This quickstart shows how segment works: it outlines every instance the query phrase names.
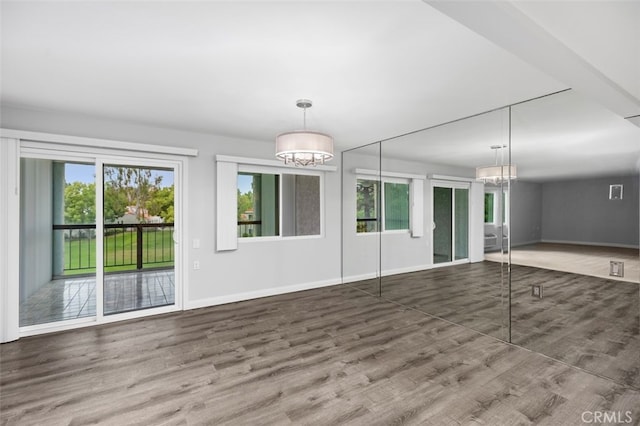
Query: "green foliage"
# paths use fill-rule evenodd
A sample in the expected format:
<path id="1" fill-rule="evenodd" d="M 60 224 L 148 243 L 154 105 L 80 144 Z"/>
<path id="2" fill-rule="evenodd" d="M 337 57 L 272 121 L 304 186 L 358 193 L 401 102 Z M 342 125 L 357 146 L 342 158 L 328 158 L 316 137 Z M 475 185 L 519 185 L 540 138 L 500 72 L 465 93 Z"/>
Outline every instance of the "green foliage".
<path id="1" fill-rule="evenodd" d="M 241 215 L 248 211 L 253 209 L 253 205 L 254 201 L 253 193 L 252 191 L 242 194 L 238 188 L 238 203 L 237 208 L 238 220 L 241 220 Z"/>
<path id="2" fill-rule="evenodd" d="M 145 210 L 151 216 L 160 216 L 165 223 L 173 223 L 175 219 L 174 212 L 174 186 L 161 187 L 162 176 L 154 176 L 151 169 L 117 166 L 119 167 L 105 167 L 104 200 L 104 218 L 106 223 L 112 223 L 118 221 L 125 213 L 128 206 L 135 207 L 138 214 L 138 222 L 145 222 Z M 65 224 L 84 224 L 95 223 L 96 218 L 95 203 L 96 192 L 95 183 L 88 184 L 80 182 L 66 183 L 64 196 L 65 214 Z"/>
<path id="3" fill-rule="evenodd" d="M 105 272 L 128 270 L 136 270 L 136 256 L 137 236 L 136 232 L 117 232 L 104 237 L 104 248 Z M 65 275 L 71 275 L 95 272 L 96 258 L 96 238 L 87 239 L 79 238 L 65 242 L 64 258 L 65 266 Z M 143 268 L 173 266 L 173 229 L 167 229 L 157 232 L 144 232 L 145 241 L 143 245 Z M 171 259 L 163 262 L 162 259 Z"/>
<path id="4" fill-rule="evenodd" d="M 65 202 L 65 223 L 70 224 L 86 224 L 95 223 L 96 214 L 95 203 L 95 183 L 88 184 L 80 182 L 74 182 L 65 186 L 64 194 Z"/>
<path id="5" fill-rule="evenodd" d="M 357 202 L 357 218 L 361 219 L 368 218 L 377 218 L 378 181 L 358 179 L 356 188 Z"/>
<path id="6" fill-rule="evenodd" d="M 165 223 L 174 223 L 174 184 L 169 187 L 163 187 L 159 188 L 155 187 L 150 190 L 149 197 L 145 207 L 147 208 L 150 215 L 155 216 L 160 216 Z"/>

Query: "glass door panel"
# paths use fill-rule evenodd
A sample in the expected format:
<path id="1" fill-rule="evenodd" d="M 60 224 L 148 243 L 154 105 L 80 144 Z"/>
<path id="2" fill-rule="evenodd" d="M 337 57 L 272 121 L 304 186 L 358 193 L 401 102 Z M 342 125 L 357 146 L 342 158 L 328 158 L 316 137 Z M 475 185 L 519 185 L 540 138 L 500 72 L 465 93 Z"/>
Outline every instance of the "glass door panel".
<path id="1" fill-rule="evenodd" d="M 20 262 L 19 323 L 20 327 L 92 317 L 96 315 L 96 219 L 95 165 L 91 163 L 79 163 L 39 158 L 21 158 L 21 184 Z"/>
<path id="2" fill-rule="evenodd" d="M 433 260 L 434 264 L 448 262 L 452 262 L 452 256 L 453 242 L 452 238 L 453 226 L 452 220 L 453 214 L 452 206 L 453 202 L 452 195 L 452 188 L 440 187 L 434 187 L 433 192 L 433 216 L 434 220 L 433 239 Z"/>
<path id="3" fill-rule="evenodd" d="M 455 196 L 455 200 L 454 204 L 455 210 L 454 214 L 455 255 L 455 260 L 468 259 L 469 237 L 469 190 L 465 188 L 457 188 L 454 190 Z"/>
<path id="4" fill-rule="evenodd" d="M 104 267 L 103 296 L 104 316 L 175 304 L 175 288 L 174 209 L 175 202 L 174 187 L 174 170 L 170 169 L 140 166 L 105 164 L 103 168 L 104 189 L 103 198 Z"/>

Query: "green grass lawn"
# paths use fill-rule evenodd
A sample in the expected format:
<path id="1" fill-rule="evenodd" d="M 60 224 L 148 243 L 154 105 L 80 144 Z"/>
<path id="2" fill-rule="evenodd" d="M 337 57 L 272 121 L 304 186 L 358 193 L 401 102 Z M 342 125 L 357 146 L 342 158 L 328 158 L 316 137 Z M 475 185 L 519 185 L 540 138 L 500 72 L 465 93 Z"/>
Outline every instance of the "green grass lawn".
<path id="1" fill-rule="evenodd" d="M 137 232 L 122 232 L 104 236 L 104 258 L 105 272 L 136 270 Z M 143 268 L 156 267 L 166 267 L 174 265 L 172 230 L 143 231 Z M 96 269 L 96 239 L 86 239 L 65 240 L 64 247 L 65 275 L 71 275 L 95 273 Z"/>

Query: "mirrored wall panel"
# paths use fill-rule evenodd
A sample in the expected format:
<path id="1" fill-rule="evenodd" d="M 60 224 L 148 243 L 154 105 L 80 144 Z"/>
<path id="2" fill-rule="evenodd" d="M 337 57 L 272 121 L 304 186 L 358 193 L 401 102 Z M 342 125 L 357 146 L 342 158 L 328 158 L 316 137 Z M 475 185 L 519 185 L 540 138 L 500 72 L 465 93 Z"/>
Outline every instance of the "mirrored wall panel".
<path id="1" fill-rule="evenodd" d="M 380 296 L 381 248 L 381 229 L 388 227 L 403 227 L 403 206 L 392 204 L 386 206 L 383 200 L 385 188 L 380 179 L 380 143 L 376 143 L 342 153 L 343 216 L 342 227 L 342 273 L 343 283 L 349 283 L 359 289 L 376 296 Z M 386 189 L 388 196 L 400 198 L 404 188 L 389 185 Z M 389 220 L 385 223 L 386 212 L 389 212 Z"/>
<path id="2" fill-rule="evenodd" d="M 521 346 L 621 383 L 640 388 L 640 128 L 569 89 L 484 114 L 415 132 L 345 153 L 343 176 L 343 269 L 345 281 L 374 295 Z"/>
<path id="3" fill-rule="evenodd" d="M 509 190 L 504 184 L 509 179 L 495 174 L 508 160 L 509 147 L 508 130 L 508 110 L 499 110 L 382 142 L 380 180 L 383 187 L 382 199 L 383 205 L 406 206 L 406 221 L 403 226 L 391 229 L 385 225 L 381 231 L 381 293 L 385 298 L 508 341 L 508 283 L 501 242 L 506 239 L 507 227 L 498 222 L 498 214 L 494 211 L 501 201 L 499 197 L 487 203 L 487 194 L 494 194 L 495 188 Z M 404 185 L 407 191 L 388 193 L 389 185 Z M 482 182 L 476 179 L 477 167 L 484 173 Z M 485 249 L 494 255 L 491 260 L 485 260 Z"/>
<path id="4" fill-rule="evenodd" d="M 638 160 L 640 156 L 640 129 L 573 91 L 565 92 L 514 106 L 512 110 L 512 159 L 518 170 L 518 177 L 511 189 L 512 342 L 626 384 L 640 387 L 640 318 L 639 199 Z"/>

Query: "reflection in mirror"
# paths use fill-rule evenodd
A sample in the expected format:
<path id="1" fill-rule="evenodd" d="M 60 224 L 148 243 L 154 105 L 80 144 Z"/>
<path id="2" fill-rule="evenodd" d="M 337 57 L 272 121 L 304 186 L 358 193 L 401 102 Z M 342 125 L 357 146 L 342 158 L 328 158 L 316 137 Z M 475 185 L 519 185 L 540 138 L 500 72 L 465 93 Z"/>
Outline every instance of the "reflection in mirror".
<path id="1" fill-rule="evenodd" d="M 381 232 L 381 296 L 393 301 L 503 339 L 508 340 L 508 295 L 506 267 L 501 258 L 494 262 L 483 260 L 486 237 L 485 224 L 485 184 L 476 180 L 476 167 L 494 163 L 493 145 L 504 146 L 508 154 L 508 110 L 500 110 L 386 141 L 382 143 L 381 178 L 407 179 L 418 190 L 410 191 L 410 212 L 416 204 L 423 204 L 421 214 L 410 215 L 409 229 L 403 233 Z M 415 226 L 422 227 L 423 234 L 413 233 Z M 496 209 L 501 200 L 495 200 Z M 499 226 L 494 232 L 502 232 Z"/>
<path id="2" fill-rule="evenodd" d="M 511 190 L 512 339 L 514 343 L 626 384 L 640 388 L 640 330 L 639 189 L 637 163 L 640 156 L 640 129 L 621 118 L 581 97 L 575 92 L 569 91 L 514 106 L 512 110 L 512 159 L 518 166 L 519 176 Z M 623 185 L 623 199 L 609 199 L 611 185 Z M 623 276 L 610 276 L 611 262 L 624 262 Z"/>
<path id="3" fill-rule="evenodd" d="M 383 205 L 383 187 L 380 174 L 380 144 L 376 143 L 342 153 L 343 214 L 342 237 L 342 277 L 343 283 L 349 283 L 359 289 L 375 296 L 380 296 L 380 231 L 384 227 L 383 215 L 388 214 Z M 400 208 L 395 206 L 395 201 L 391 199 L 390 212 L 392 220 L 401 215 Z M 393 199 L 395 193 L 391 188 L 388 192 Z M 395 227 L 395 222 L 391 223 L 387 224 Z"/>
<path id="4" fill-rule="evenodd" d="M 356 277 L 365 264 L 378 270 L 380 295 L 389 300 L 514 343 L 621 383 L 640 388 L 640 143 L 640 128 L 569 90 L 385 141 L 379 146 L 380 166 L 376 168 L 374 154 L 369 164 L 357 164 L 355 153 L 345 157 L 344 201 L 345 205 L 344 271 Z M 386 179 L 402 179 L 409 184 L 409 224 L 406 230 L 404 209 L 397 206 L 399 228 L 387 226 Z M 376 209 L 361 213 L 356 201 L 357 179 L 371 188 L 376 186 Z M 356 228 L 363 234 L 378 234 L 379 263 L 371 251 L 372 244 L 357 245 Z M 376 229 L 354 224 L 356 210 L 362 219 L 376 217 Z M 353 170 L 360 167 L 376 170 L 377 177 L 355 176 Z M 399 192 L 391 198 L 406 199 Z"/>

